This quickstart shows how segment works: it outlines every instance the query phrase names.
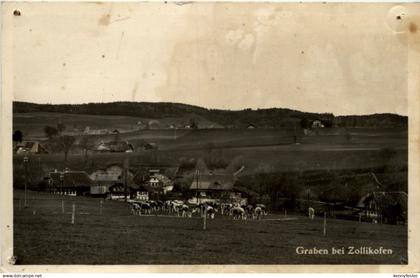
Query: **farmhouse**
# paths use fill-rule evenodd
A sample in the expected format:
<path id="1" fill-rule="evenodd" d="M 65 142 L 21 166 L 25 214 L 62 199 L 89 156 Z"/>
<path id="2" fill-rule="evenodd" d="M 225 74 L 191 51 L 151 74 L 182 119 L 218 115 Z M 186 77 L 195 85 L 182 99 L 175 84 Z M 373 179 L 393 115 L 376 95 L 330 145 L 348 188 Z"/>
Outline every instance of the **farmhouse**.
<path id="1" fill-rule="evenodd" d="M 373 172 L 367 172 L 369 173 L 346 175 L 340 176 L 333 179 L 325 179 L 321 177 L 317 179 L 312 178 L 305 181 L 306 187 L 315 189 L 310 193 L 318 195 L 313 198 L 320 198 L 326 201 L 337 202 L 342 202 L 349 206 L 356 207 L 360 199 L 367 194 L 373 192 L 381 190 L 384 186 Z M 306 190 L 301 197 L 305 198 L 307 196 Z M 316 190 L 316 188 L 324 188 L 320 191 Z"/>
<path id="2" fill-rule="evenodd" d="M 37 141 L 26 141 L 22 143 L 17 145 L 16 148 L 16 154 L 44 154 L 49 152 Z"/>
<path id="3" fill-rule="evenodd" d="M 90 194 L 90 189 L 93 183 L 89 176 L 88 176 L 86 172 L 82 171 L 70 171 L 66 170 L 61 172 L 56 171 L 50 173 L 49 177 L 50 177 L 49 181 L 50 191 L 55 194 L 77 196 L 81 196 L 81 195 L 85 196 Z"/>
<path id="4" fill-rule="evenodd" d="M 314 120 L 312 123 L 312 128 L 323 128 L 325 127 L 323 123 L 319 120 Z"/>
<path id="5" fill-rule="evenodd" d="M 84 134 L 91 135 L 103 135 L 108 134 L 110 133 L 108 129 L 90 129 L 89 125 L 88 127 L 87 125 L 84 131 Z"/>
<path id="6" fill-rule="evenodd" d="M 132 179 L 134 179 L 135 183 L 140 185 L 147 189 L 150 194 L 166 194 L 173 190 L 174 181 L 177 177 L 178 167 L 174 166 L 144 166 L 138 170 L 136 176 Z"/>
<path id="7" fill-rule="evenodd" d="M 92 196 L 107 196 L 111 198 L 114 197 L 111 195 L 117 195 L 119 196 L 124 193 L 124 189 L 122 192 L 116 192 L 119 190 L 115 190 L 116 186 L 124 186 L 125 181 L 123 168 L 118 165 L 110 165 L 105 169 L 101 169 L 97 170 L 90 175 L 90 177 L 93 183 L 91 187 L 90 192 Z M 128 171 L 127 178 L 127 182 L 130 187 L 133 183 L 132 181 L 133 175 Z M 111 190 L 111 187 L 114 187 L 114 190 Z"/>
<path id="8" fill-rule="evenodd" d="M 251 193 L 241 189 L 234 186 L 235 182 L 235 176 L 228 174 L 206 174 L 204 175 L 200 175 L 193 180 L 190 187 L 191 194 L 199 198 L 193 197 L 190 201 L 191 203 L 204 202 L 213 202 L 217 203 L 224 202 L 229 202 L 238 203 L 245 206 L 248 202 L 248 198 Z"/>
<path id="9" fill-rule="evenodd" d="M 119 141 L 115 141 L 111 142 L 107 142 L 109 143 L 102 142 L 97 146 L 96 151 L 103 152 L 133 152 L 134 149 L 132 145 L 127 142 Z"/>
<path id="10" fill-rule="evenodd" d="M 155 143 L 144 143 L 143 145 L 143 149 L 146 150 L 150 150 L 157 149 L 157 144 Z"/>
<path id="11" fill-rule="evenodd" d="M 362 209 L 365 217 L 373 222 L 396 224 L 401 223 L 405 224 L 407 220 L 407 198 L 408 196 L 406 192 L 399 191 L 397 192 L 387 192 L 375 191 L 367 194 L 361 198 L 359 202 L 358 207 Z"/>

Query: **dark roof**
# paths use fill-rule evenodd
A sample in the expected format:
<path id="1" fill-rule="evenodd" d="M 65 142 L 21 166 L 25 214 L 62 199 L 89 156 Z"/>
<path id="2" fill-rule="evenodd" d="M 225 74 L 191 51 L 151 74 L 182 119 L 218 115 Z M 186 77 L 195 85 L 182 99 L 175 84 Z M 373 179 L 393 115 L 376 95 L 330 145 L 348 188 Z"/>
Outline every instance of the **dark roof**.
<path id="1" fill-rule="evenodd" d="M 85 171 L 68 171 L 66 172 L 54 172 L 50 173 L 50 175 L 52 182 L 55 186 L 71 187 L 92 186 L 93 182 Z M 61 179 L 60 175 L 63 175 L 63 184 L 61 180 Z"/>
<path id="2" fill-rule="evenodd" d="M 155 173 L 158 173 L 166 176 L 171 179 L 173 179 L 177 176 L 179 168 L 178 166 L 155 166 L 151 165 L 149 166 L 141 166 L 137 171 L 133 178 L 135 180 L 140 180 L 144 177 L 149 176 Z"/>
<path id="3" fill-rule="evenodd" d="M 408 197 L 407 193 L 402 191 L 394 192 L 382 192 L 376 191 L 378 192 L 373 192 L 368 194 L 362 198 L 361 199 L 358 204 L 358 207 L 365 207 L 367 204 L 368 200 L 373 200 L 379 205 L 392 205 L 390 206 L 400 205 L 405 210 L 407 210 Z"/>
<path id="4" fill-rule="evenodd" d="M 342 190 L 343 188 L 347 188 L 350 190 L 355 190 L 359 192 L 363 195 L 371 192 L 376 191 L 382 188 L 383 184 L 381 183 L 373 172 L 368 173 L 344 176 L 341 176 L 334 179 L 331 178 L 323 180 L 309 180 L 305 183 L 311 186 L 316 186 L 320 183 L 324 183 L 326 185 L 324 191 L 324 192 Z"/>
<path id="5" fill-rule="evenodd" d="M 234 176 L 232 175 L 209 174 L 205 174 L 207 175 L 200 175 L 198 178 L 198 184 L 196 177 L 192 182 L 190 188 L 191 190 L 195 189 L 208 190 L 224 190 L 222 191 L 232 190 L 235 182 Z"/>
<path id="6" fill-rule="evenodd" d="M 240 186 L 234 186 L 233 190 L 239 192 L 240 192 L 251 197 L 258 197 L 259 195 L 259 194 L 247 188 Z"/>

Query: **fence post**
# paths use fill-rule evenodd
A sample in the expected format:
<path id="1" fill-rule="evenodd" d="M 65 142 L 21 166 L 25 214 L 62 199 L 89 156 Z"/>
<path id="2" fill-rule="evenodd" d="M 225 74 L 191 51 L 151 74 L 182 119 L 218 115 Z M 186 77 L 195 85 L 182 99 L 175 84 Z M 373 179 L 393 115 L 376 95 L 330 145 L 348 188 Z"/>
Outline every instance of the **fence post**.
<path id="1" fill-rule="evenodd" d="M 102 215 L 102 210 L 103 200 L 100 200 L 100 215 Z"/>
<path id="2" fill-rule="evenodd" d="M 64 200 L 61 200 L 61 206 L 62 214 L 66 213 L 65 212 L 64 204 Z"/>
<path id="3" fill-rule="evenodd" d="M 204 212 L 203 216 L 204 214 L 203 223 L 203 230 L 206 230 L 206 226 L 207 212 L 207 204 L 205 204 L 204 208 Z"/>
<path id="4" fill-rule="evenodd" d="M 73 202 L 72 207 L 72 213 L 71 224 L 74 224 L 75 220 L 75 205 Z"/>
<path id="5" fill-rule="evenodd" d="M 21 209 L 21 199 L 19 199 L 19 212 Z"/>
<path id="6" fill-rule="evenodd" d="M 324 212 L 324 222 L 323 231 L 323 235 L 326 236 L 326 212 Z"/>
<path id="7" fill-rule="evenodd" d="M 284 212 L 284 216 L 287 217 L 287 210 L 285 208 Z"/>
<path id="8" fill-rule="evenodd" d="M 360 212 L 359 214 L 359 223 L 361 223 L 361 216 L 362 216 Z"/>

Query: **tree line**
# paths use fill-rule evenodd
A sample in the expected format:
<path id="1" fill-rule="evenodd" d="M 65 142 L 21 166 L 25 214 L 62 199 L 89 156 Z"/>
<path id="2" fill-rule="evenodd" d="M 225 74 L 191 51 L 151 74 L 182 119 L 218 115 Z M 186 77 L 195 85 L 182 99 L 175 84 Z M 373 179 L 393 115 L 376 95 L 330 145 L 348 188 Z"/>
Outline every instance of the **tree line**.
<path id="1" fill-rule="evenodd" d="M 331 113 L 312 113 L 282 108 L 256 109 L 231 110 L 211 109 L 196 106 L 177 103 L 124 102 L 102 103 L 74 104 L 62 104 L 58 105 L 48 104 L 38 104 L 23 102 L 13 102 L 13 109 L 15 113 L 40 112 L 70 113 L 77 114 L 104 115 L 113 115 L 138 117 L 159 119 L 169 117 L 181 117 L 192 114 L 205 118 L 210 121 L 229 128 L 244 128 L 251 124 L 258 128 L 266 128 L 295 127 L 304 125 L 315 120 L 321 120 L 325 127 L 407 127 L 408 117 L 394 114 L 352 115 L 348 116 L 335 116 Z"/>

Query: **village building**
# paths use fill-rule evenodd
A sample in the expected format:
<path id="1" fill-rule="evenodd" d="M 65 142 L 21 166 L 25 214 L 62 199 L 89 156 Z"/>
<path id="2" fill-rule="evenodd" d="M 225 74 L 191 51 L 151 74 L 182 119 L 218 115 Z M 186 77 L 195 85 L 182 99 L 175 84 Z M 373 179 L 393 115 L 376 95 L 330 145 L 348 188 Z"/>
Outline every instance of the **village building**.
<path id="1" fill-rule="evenodd" d="M 108 134 L 110 133 L 108 129 L 92 129 L 88 126 L 87 125 L 83 133 L 87 135 L 103 135 Z"/>
<path id="2" fill-rule="evenodd" d="M 323 123 L 321 122 L 323 121 L 318 120 L 314 120 L 312 123 L 312 128 L 323 128 L 325 127 Z"/>
<path id="3" fill-rule="evenodd" d="M 36 141 L 26 141 L 21 143 L 16 146 L 16 154 L 20 155 L 25 154 L 45 154 L 49 152 L 44 148 L 40 142 Z"/>
<path id="4" fill-rule="evenodd" d="M 133 175 L 128 171 L 126 180 L 124 170 L 121 166 L 117 165 L 111 165 L 105 169 L 101 169 L 97 170 L 90 175 L 91 180 L 93 181 L 91 187 L 90 192 L 92 196 L 105 197 L 112 199 L 118 199 L 125 198 L 125 181 L 128 187 L 133 187 Z"/>
<path id="5" fill-rule="evenodd" d="M 57 171 L 51 172 L 49 175 L 49 191 L 54 194 L 76 196 L 86 196 L 90 195 L 90 190 L 93 183 L 87 173 L 83 171 L 74 171 L 66 170 L 61 172 Z"/>
<path id="6" fill-rule="evenodd" d="M 150 120 L 149 122 L 148 120 L 147 127 L 150 129 L 159 129 L 161 125 L 161 124 L 159 120 Z"/>
<path id="7" fill-rule="evenodd" d="M 133 152 L 134 150 L 133 146 L 127 142 L 125 141 L 112 141 L 114 142 L 110 142 L 104 143 L 106 142 L 102 142 L 96 147 L 96 151 L 101 152 Z"/>
<path id="8" fill-rule="evenodd" d="M 157 144 L 155 143 L 144 143 L 142 147 L 143 147 L 143 150 L 150 150 L 157 149 Z"/>
<path id="9" fill-rule="evenodd" d="M 217 203 L 229 202 L 247 206 L 249 197 L 254 194 L 249 190 L 244 190 L 243 188 L 235 187 L 235 177 L 230 174 L 206 174 L 202 175 L 198 175 L 192 182 L 190 186 L 190 190 L 193 197 L 188 201 L 191 203 L 204 203 L 202 202 Z"/>
<path id="10" fill-rule="evenodd" d="M 166 195 L 172 192 L 174 187 L 174 182 L 177 178 L 178 170 L 178 166 L 174 166 L 170 165 L 166 166 L 156 166 L 153 165 L 149 166 L 142 166 L 137 172 L 133 179 L 135 183 L 145 189 L 149 192 L 149 197 L 153 197 L 158 198 L 162 195 Z"/>
<path id="11" fill-rule="evenodd" d="M 368 221 L 376 223 L 401 224 L 407 224 L 407 211 L 408 197 L 407 193 L 402 191 L 394 192 L 375 191 L 367 194 L 361 198 L 357 206 L 362 209 L 363 215 Z"/>
<path id="12" fill-rule="evenodd" d="M 252 124 L 250 124 L 246 127 L 249 129 L 254 129 L 257 127 L 255 125 L 251 123 Z"/>

